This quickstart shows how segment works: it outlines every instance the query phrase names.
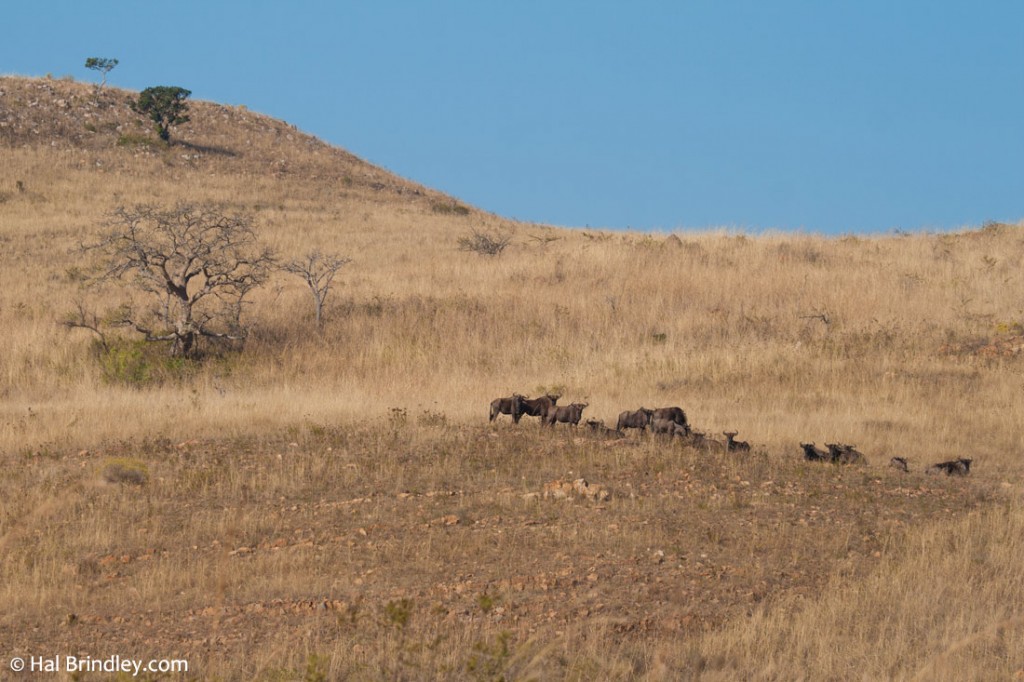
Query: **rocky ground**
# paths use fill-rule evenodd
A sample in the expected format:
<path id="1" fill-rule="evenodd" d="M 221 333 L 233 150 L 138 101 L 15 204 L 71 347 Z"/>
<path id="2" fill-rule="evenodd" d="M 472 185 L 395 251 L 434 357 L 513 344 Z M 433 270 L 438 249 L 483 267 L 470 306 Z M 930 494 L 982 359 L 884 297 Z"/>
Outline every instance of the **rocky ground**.
<path id="1" fill-rule="evenodd" d="M 65 507 L 6 523 L 7 578 L 19 597 L 0 621 L 0 637 L 14 653 L 183 657 L 192 663 L 190 677 L 298 675 L 310 664 L 330 675 L 380 672 L 377 661 L 389 660 L 400 669 L 466 674 L 483 659 L 496 669 L 511 665 L 517 646 L 538 653 L 539 644 L 577 638 L 593 627 L 619 643 L 678 642 L 748 613 L 763 602 L 789 595 L 815 596 L 832 576 L 861 576 L 913 526 L 962 515 L 994 495 L 983 470 L 966 479 L 899 472 L 875 461 L 863 468 L 804 463 L 798 453 L 701 453 L 646 437 L 609 441 L 527 428 L 391 427 L 354 433 L 318 431 L 280 440 L 118 444 L 93 452 L 37 454 L 11 463 L 27 478 L 44 476 L 64 489 Z M 144 471 L 143 483 L 123 471 Z"/>

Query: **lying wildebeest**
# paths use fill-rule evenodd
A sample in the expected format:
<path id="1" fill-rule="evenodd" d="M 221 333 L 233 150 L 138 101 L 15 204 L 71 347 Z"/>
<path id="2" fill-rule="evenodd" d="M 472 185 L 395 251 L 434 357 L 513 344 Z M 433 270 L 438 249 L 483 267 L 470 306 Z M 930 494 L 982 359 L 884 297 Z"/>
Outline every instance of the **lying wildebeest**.
<path id="1" fill-rule="evenodd" d="M 524 399 L 521 401 L 522 409 L 521 414 L 536 417 L 540 417 L 543 422 L 551 408 L 555 407 L 557 400 L 562 396 L 551 394 L 547 394 L 535 399 Z"/>
<path id="2" fill-rule="evenodd" d="M 749 442 L 735 440 L 735 437 L 739 432 L 723 432 L 727 439 L 726 450 L 730 452 L 749 452 L 751 449 Z"/>
<path id="3" fill-rule="evenodd" d="M 607 427 L 603 421 L 595 420 L 586 420 L 585 424 L 590 430 L 590 431 L 596 435 L 609 438 L 623 438 L 625 434 L 621 431 Z"/>
<path id="4" fill-rule="evenodd" d="M 852 446 L 844 444 L 834 444 L 826 443 L 826 447 L 828 447 L 830 456 L 830 461 L 834 464 L 866 464 L 866 459 L 863 454 L 858 451 Z"/>
<path id="5" fill-rule="evenodd" d="M 808 461 L 819 462 L 831 461 L 829 453 L 821 449 L 816 447 L 814 443 L 799 443 L 804 452 L 804 459 Z"/>
<path id="6" fill-rule="evenodd" d="M 937 463 L 928 467 L 925 472 L 929 474 L 943 472 L 950 476 L 965 476 L 969 474 L 972 459 L 958 458 L 959 459 Z"/>
<path id="7" fill-rule="evenodd" d="M 653 414 L 653 410 L 642 407 L 638 410 L 634 411 L 624 411 L 619 416 L 616 429 L 621 431 L 626 428 L 637 428 L 644 431 L 650 423 Z"/>
<path id="8" fill-rule="evenodd" d="M 897 469 L 902 472 L 909 472 L 909 467 L 907 459 L 903 457 L 895 456 L 891 458 L 889 466 Z"/>
<path id="9" fill-rule="evenodd" d="M 688 437 L 687 444 L 691 447 L 709 452 L 721 452 L 725 451 L 725 444 L 720 441 L 706 437 L 704 433 L 694 431 L 690 431 Z"/>
<path id="10" fill-rule="evenodd" d="M 657 419 L 666 419 L 682 426 L 689 432 L 689 426 L 685 412 L 679 407 L 665 407 L 652 410 L 652 420 Z"/>
<path id="11" fill-rule="evenodd" d="M 492 401 L 490 405 L 490 416 L 489 420 L 493 422 L 499 414 L 507 414 L 512 416 L 514 422 L 518 423 L 522 415 L 522 402 L 524 398 L 521 394 L 515 393 L 511 397 L 503 398 L 498 398 Z"/>
<path id="12" fill-rule="evenodd" d="M 552 406 L 542 422 L 548 425 L 553 425 L 557 422 L 568 423 L 574 426 L 578 426 L 583 411 L 590 403 L 574 403 L 567 406 Z"/>

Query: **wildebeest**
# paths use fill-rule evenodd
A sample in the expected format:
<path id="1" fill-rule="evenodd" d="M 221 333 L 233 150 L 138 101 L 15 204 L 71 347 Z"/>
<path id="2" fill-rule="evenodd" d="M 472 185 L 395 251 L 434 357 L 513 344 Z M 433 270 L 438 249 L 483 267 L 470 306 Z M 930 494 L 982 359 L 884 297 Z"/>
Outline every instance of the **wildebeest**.
<path id="1" fill-rule="evenodd" d="M 902 472 L 909 472 L 909 467 L 906 458 L 902 457 L 895 456 L 891 458 L 889 466 L 897 469 Z"/>
<path id="2" fill-rule="evenodd" d="M 583 411 L 590 403 L 574 403 L 567 406 L 552 406 L 542 422 L 548 425 L 553 425 L 557 422 L 568 423 L 574 426 L 578 426 Z"/>
<path id="3" fill-rule="evenodd" d="M 691 432 L 688 427 L 677 423 L 669 419 L 657 418 L 653 418 L 650 422 L 649 429 L 655 434 L 668 436 L 670 438 L 680 437 L 688 441 Z"/>
<path id="4" fill-rule="evenodd" d="M 751 449 L 749 442 L 735 440 L 735 437 L 739 432 L 723 432 L 727 439 L 726 450 L 730 452 L 749 452 Z"/>
<path id="5" fill-rule="evenodd" d="M 671 421 L 683 427 L 689 433 L 689 426 L 685 412 L 679 407 L 665 407 L 663 408 L 655 408 L 652 412 L 652 420 L 657 419 L 663 419 Z"/>
<path id="6" fill-rule="evenodd" d="M 694 431 L 690 431 L 688 435 L 688 445 L 696 449 L 711 452 L 721 452 L 725 450 L 725 444 L 720 441 L 706 437 L 704 433 Z"/>
<path id="7" fill-rule="evenodd" d="M 550 393 L 535 399 L 524 399 L 521 401 L 522 409 L 521 414 L 530 416 L 539 417 L 544 420 L 551 409 L 555 406 L 557 401 L 561 396 Z"/>
<path id="8" fill-rule="evenodd" d="M 969 474 L 972 459 L 958 458 L 959 459 L 937 463 L 928 467 L 925 471 L 929 474 L 943 472 L 950 476 L 965 476 Z"/>
<path id="9" fill-rule="evenodd" d="M 624 433 L 620 430 L 612 429 L 606 426 L 603 421 L 589 419 L 584 424 L 589 428 L 591 432 L 602 437 L 615 438 L 620 438 L 624 437 Z"/>
<path id="10" fill-rule="evenodd" d="M 804 452 L 804 459 L 808 461 L 819 462 L 831 461 L 829 453 L 819 448 L 818 449 L 814 443 L 799 443 Z"/>
<path id="11" fill-rule="evenodd" d="M 634 411 L 624 411 L 619 416 L 616 429 L 621 431 L 626 428 L 636 428 L 644 431 L 650 423 L 653 415 L 653 410 L 642 407 L 638 410 Z"/>
<path id="12" fill-rule="evenodd" d="M 830 460 L 833 464 L 866 464 L 866 459 L 863 454 L 856 450 L 853 446 L 843 444 L 825 443 L 829 450 Z"/>
<path id="13" fill-rule="evenodd" d="M 512 416 L 514 422 L 518 423 L 522 415 L 522 402 L 524 398 L 521 394 L 515 393 L 511 397 L 503 398 L 498 398 L 492 401 L 490 405 L 490 416 L 489 420 L 493 422 L 499 414 L 507 414 Z"/>

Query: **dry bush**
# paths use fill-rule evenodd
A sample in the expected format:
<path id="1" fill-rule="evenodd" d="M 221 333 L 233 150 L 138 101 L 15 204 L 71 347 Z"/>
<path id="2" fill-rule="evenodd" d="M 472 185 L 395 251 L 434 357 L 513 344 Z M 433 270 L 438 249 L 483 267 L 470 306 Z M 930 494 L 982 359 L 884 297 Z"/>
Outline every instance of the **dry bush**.
<path id="1" fill-rule="evenodd" d="M 495 257 L 501 255 L 511 242 L 511 237 L 507 235 L 492 234 L 480 231 L 475 231 L 469 235 L 458 238 L 458 246 L 460 250 L 467 251 L 483 255 Z"/>

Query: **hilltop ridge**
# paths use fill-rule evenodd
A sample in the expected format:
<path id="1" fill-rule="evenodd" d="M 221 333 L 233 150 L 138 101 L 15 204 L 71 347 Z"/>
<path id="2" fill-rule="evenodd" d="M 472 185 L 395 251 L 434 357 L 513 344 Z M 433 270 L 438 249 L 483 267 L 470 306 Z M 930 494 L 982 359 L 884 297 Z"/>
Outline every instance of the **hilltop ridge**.
<path id="1" fill-rule="evenodd" d="M 245 105 L 233 106 L 198 100 L 188 100 L 191 121 L 173 128 L 171 145 L 161 145 L 148 121 L 129 107 L 138 93 L 108 86 L 100 90 L 90 84 L 64 80 L 0 76 L 0 148 L 27 150 L 44 149 L 75 154 L 93 154 L 92 166 L 109 170 L 145 172 L 145 161 L 160 160 L 159 171 L 202 171 L 212 175 L 267 176 L 280 180 L 290 178 L 322 188 L 331 188 L 344 195 L 386 201 L 397 201 L 421 208 L 456 202 L 453 198 L 382 169 L 341 148 L 329 144 L 281 120 L 249 110 Z"/>

